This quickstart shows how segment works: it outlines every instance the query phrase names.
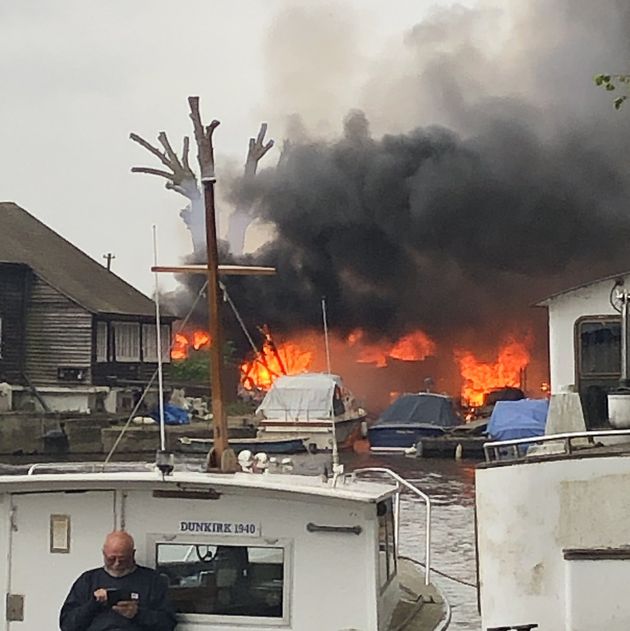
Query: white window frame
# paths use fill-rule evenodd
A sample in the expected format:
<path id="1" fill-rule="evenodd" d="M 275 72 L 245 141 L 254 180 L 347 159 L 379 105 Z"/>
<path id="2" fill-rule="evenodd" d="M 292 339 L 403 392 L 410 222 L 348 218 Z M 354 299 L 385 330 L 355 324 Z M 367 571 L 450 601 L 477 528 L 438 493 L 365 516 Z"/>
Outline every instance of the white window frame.
<path id="1" fill-rule="evenodd" d="M 114 342 L 114 361 L 119 362 L 140 362 L 141 359 L 140 354 L 140 324 L 137 322 L 112 321 Z M 128 336 L 127 340 L 124 336 Z"/>
<path id="2" fill-rule="evenodd" d="M 142 323 L 142 361 L 145 363 L 157 363 L 157 342 L 156 325 L 153 323 Z M 170 363 L 171 338 L 172 332 L 170 324 L 161 324 L 162 363 Z"/>
<path id="3" fill-rule="evenodd" d="M 256 547 L 282 548 L 284 561 L 283 570 L 283 617 L 230 616 L 209 614 L 183 613 L 177 613 L 178 623 L 196 625 L 238 626 L 275 628 L 285 626 L 289 626 L 291 618 L 291 600 L 293 577 L 293 541 L 288 539 L 263 539 L 258 537 L 236 536 L 220 536 L 157 534 L 151 533 L 146 535 L 147 549 L 147 565 L 155 569 L 157 565 L 157 544 L 219 545 L 234 545 Z"/>
<path id="4" fill-rule="evenodd" d="M 95 354 L 97 363 L 106 363 L 110 360 L 109 343 L 108 335 L 109 331 L 109 327 L 107 321 L 96 321 L 96 327 Z"/>

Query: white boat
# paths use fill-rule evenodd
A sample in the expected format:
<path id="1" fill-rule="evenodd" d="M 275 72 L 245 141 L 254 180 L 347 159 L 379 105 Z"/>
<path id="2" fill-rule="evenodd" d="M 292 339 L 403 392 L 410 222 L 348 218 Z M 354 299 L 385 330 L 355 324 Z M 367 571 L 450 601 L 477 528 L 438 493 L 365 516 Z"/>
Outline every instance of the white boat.
<path id="1" fill-rule="evenodd" d="M 308 439 L 305 444 L 311 452 L 332 450 L 334 437 L 339 447 L 350 446 L 353 437 L 360 435 L 361 423 L 366 419 L 366 412 L 359 406 L 338 375 L 323 373 L 305 373 L 297 375 L 285 375 L 276 379 L 257 410 L 262 417 L 258 425 L 258 436 L 278 439 L 299 438 Z"/>
<path id="2" fill-rule="evenodd" d="M 169 594 L 178 611 L 178 630 L 259 631 L 266 628 L 292 631 L 435 631 L 447 628 L 450 615 L 447 602 L 430 581 L 430 501 L 422 492 L 387 470 L 367 470 L 330 477 L 297 475 L 278 472 L 221 474 L 184 471 L 163 475 L 158 469 L 119 464 L 109 469 L 99 465 L 35 465 L 26 473 L 0 476 L 0 535 L 3 553 L 0 582 L 6 588 L 6 607 L 0 608 L 0 630 L 32 631 L 55 628 L 59 610 L 73 581 L 86 569 L 102 565 L 101 546 L 107 532 L 123 528 L 135 536 L 137 563 L 155 569 L 169 579 Z M 399 492 L 405 487 L 428 504 L 424 567 L 398 555 Z M 362 477 L 389 474 L 391 483 Z"/>
<path id="3" fill-rule="evenodd" d="M 615 293 L 621 280 L 614 276 L 548 298 L 543 304 L 549 308 L 551 384 L 552 393 L 545 436 L 488 443 L 484 446 L 486 461 L 476 471 L 476 504 L 478 560 L 482 628 L 487 631 L 499 629 L 589 631 L 624 631 L 630 628 L 630 601 L 626 594 L 630 579 L 630 503 L 628 496 L 630 475 L 630 389 L 609 390 L 617 385 L 627 386 L 629 354 L 623 340 L 629 339 L 628 306 L 630 295 L 625 289 L 621 295 L 622 319 L 616 312 L 620 299 Z M 597 399 L 588 397 L 595 387 Z M 630 274 L 621 279 L 628 286 Z M 590 405 L 596 399 L 604 404 Z"/>

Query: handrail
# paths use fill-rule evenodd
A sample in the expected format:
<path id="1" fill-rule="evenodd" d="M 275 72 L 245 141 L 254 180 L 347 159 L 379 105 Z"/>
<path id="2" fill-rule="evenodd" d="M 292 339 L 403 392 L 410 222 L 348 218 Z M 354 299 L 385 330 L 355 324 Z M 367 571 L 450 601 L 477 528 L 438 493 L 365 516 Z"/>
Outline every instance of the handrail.
<path id="1" fill-rule="evenodd" d="M 123 462 L 107 463 L 96 461 L 94 462 L 65 462 L 67 463 L 56 462 L 49 463 L 43 462 L 35 463 L 30 466 L 26 472 L 26 476 L 32 476 L 38 473 L 42 470 L 46 473 L 54 472 L 55 473 L 93 473 L 116 472 L 145 471 L 152 471 L 152 465 L 148 464 L 140 464 L 131 462 L 127 463 Z"/>
<path id="2" fill-rule="evenodd" d="M 613 430 L 601 430 L 574 432 L 568 432 L 500 441 L 495 441 L 484 443 L 483 447 L 486 461 L 491 463 L 491 461 L 500 459 L 499 450 L 508 447 L 514 447 L 515 457 L 518 457 L 518 446 L 523 445 L 528 445 L 540 443 L 563 441 L 563 446 L 567 454 L 572 453 L 571 440 L 581 438 L 586 438 L 590 439 L 601 436 L 618 436 L 622 435 L 630 436 L 630 429 L 625 429 Z"/>
<path id="3" fill-rule="evenodd" d="M 382 473 L 387 475 L 399 484 L 403 486 L 422 499 L 426 506 L 426 522 L 425 545 L 425 584 L 430 585 L 431 559 L 431 501 L 430 497 L 415 486 L 390 469 L 378 467 L 370 467 L 353 470 L 353 475 L 358 475 L 364 473 Z M 395 527 L 395 540 L 397 549 L 399 538 L 398 532 L 399 526 L 399 510 L 397 505 L 394 512 L 396 522 Z M 398 487 L 398 495 L 400 492 L 400 487 Z"/>

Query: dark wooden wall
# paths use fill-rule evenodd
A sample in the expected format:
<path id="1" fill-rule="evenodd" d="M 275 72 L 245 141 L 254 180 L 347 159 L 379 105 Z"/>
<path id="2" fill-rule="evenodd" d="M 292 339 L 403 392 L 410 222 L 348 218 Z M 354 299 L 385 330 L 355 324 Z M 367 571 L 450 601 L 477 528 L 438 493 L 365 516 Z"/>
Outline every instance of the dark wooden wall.
<path id="1" fill-rule="evenodd" d="M 30 270 L 27 266 L 9 263 L 0 263 L 0 318 L 2 318 L 2 329 L 0 337 L 0 381 L 6 380 L 12 383 L 21 383 L 21 372 L 23 368 L 23 356 L 25 337 L 25 314 L 29 288 Z"/>
<path id="2" fill-rule="evenodd" d="M 84 309 L 36 276 L 34 276 L 31 289 L 26 321 L 27 342 L 25 356 L 25 372 L 30 380 L 36 385 L 72 385 L 72 382 L 65 382 L 58 378 L 58 367 L 84 368 L 87 372 L 81 383 L 88 386 L 91 382 L 92 336 L 92 315 Z"/>

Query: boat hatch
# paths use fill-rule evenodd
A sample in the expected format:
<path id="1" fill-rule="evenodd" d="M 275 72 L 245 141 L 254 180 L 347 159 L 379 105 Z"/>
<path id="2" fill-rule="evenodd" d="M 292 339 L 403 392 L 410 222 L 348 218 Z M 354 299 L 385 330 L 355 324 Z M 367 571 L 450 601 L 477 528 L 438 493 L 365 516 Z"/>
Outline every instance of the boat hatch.
<path id="1" fill-rule="evenodd" d="M 286 625 L 289 620 L 289 605 L 288 564 L 291 556 L 288 543 L 277 540 L 272 543 L 263 542 L 249 543 L 212 542 L 192 536 L 164 539 L 157 539 L 153 542 L 156 570 L 168 580 L 170 597 L 182 622 L 199 623 L 211 621 L 238 624 L 253 624 L 272 627 Z"/>

